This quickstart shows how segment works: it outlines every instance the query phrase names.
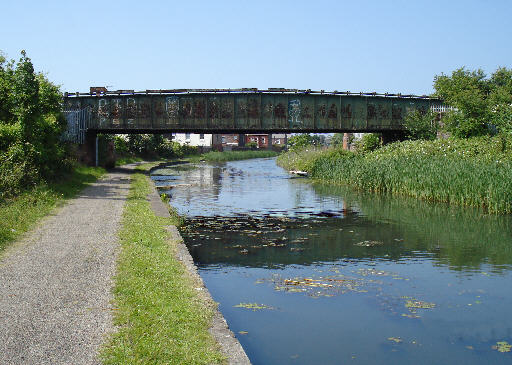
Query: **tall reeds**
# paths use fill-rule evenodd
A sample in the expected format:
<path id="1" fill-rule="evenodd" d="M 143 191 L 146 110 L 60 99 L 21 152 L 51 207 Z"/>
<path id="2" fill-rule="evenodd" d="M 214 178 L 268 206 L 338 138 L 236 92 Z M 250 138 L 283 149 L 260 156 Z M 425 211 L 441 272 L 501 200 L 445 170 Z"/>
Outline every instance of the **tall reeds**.
<path id="1" fill-rule="evenodd" d="M 472 139 L 460 140 L 453 139 L 430 141 L 410 141 L 391 144 L 371 153 L 361 154 L 332 150 L 319 153 L 311 153 L 309 163 L 301 166 L 307 170 L 312 178 L 330 181 L 335 183 L 348 185 L 362 190 L 410 196 L 429 201 L 436 201 L 483 208 L 487 212 L 494 214 L 512 214 L 512 158 L 510 138 L 496 137 L 481 137 Z M 278 161 L 284 168 L 290 168 L 292 158 L 285 156 L 279 157 Z M 295 160 L 298 165 L 308 159 L 302 151 Z"/>

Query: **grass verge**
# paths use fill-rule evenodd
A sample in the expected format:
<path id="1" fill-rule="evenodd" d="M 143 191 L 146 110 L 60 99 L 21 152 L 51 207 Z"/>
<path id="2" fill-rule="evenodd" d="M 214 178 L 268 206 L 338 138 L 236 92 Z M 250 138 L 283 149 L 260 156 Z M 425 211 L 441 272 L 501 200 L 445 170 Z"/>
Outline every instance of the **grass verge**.
<path id="1" fill-rule="evenodd" d="M 93 167 L 76 166 L 70 174 L 58 183 L 46 184 L 39 185 L 22 193 L 16 197 L 8 199 L 0 203 L 0 253 L 10 243 L 33 227 L 39 220 L 50 213 L 54 208 L 65 200 L 72 198 L 88 184 L 94 182 L 105 173 L 105 169 Z"/>
<path id="2" fill-rule="evenodd" d="M 512 214 L 512 138 L 501 136 L 496 137 L 481 137 L 463 140 L 451 139 L 428 141 L 409 141 L 394 143 L 372 152 L 363 154 L 352 153 L 338 150 L 290 152 L 278 158 L 278 164 L 288 169 L 296 168 L 307 170 L 312 178 L 351 186 L 361 190 L 411 196 L 420 199 L 482 208 L 487 212 L 493 214 Z"/>
<path id="3" fill-rule="evenodd" d="M 139 157 L 131 156 L 128 156 L 124 157 L 120 157 L 116 159 L 115 166 L 120 166 L 131 163 L 143 161 L 143 159 Z"/>
<path id="4" fill-rule="evenodd" d="M 205 364 L 224 363 L 224 358 L 212 336 L 208 331 L 213 316 L 214 303 L 205 303 L 194 288 L 198 286 L 186 271 L 185 267 L 176 258 L 176 242 L 171 242 L 164 226 L 179 223 L 179 217 L 165 218 L 157 217 L 153 212 L 146 198 L 151 188 L 149 180 L 143 173 L 137 173 L 132 176 L 131 187 L 124 210 L 121 229 L 119 234 L 121 247 L 114 291 L 116 309 L 114 319 L 118 329 L 102 352 L 102 358 L 105 364 Z"/>

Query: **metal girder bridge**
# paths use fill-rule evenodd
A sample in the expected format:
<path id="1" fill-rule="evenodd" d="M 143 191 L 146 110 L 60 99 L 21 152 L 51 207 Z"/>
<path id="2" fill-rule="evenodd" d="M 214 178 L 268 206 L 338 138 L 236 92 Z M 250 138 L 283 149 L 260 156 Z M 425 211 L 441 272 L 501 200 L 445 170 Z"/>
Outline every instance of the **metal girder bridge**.
<path id="1" fill-rule="evenodd" d="M 278 89 L 259 90 L 255 89 L 181 89 L 177 90 L 149 90 L 138 92 L 130 90 L 106 91 L 94 93 L 65 93 L 64 106 L 65 111 L 86 111 L 88 115 L 86 129 L 95 133 L 159 133 L 182 132 L 211 133 L 245 133 L 262 132 L 266 133 L 303 132 L 323 133 L 328 132 L 399 132 L 403 130 L 403 118 L 412 110 L 426 111 L 443 103 L 439 100 L 424 96 L 392 94 L 310 91 L 310 90 Z"/>

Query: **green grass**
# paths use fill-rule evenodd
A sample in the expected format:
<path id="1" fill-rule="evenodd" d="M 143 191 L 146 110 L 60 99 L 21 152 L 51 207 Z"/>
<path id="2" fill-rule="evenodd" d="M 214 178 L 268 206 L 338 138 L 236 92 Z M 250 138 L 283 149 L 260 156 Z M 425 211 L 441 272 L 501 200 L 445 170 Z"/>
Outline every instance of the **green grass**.
<path id="1" fill-rule="evenodd" d="M 52 212 L 55 207 L 67 199 L 72 198 L 88 184 L 95 181 L 105 173 L 105 170 L 101 168 L 78 166 L 58 183 L 39 185 L 29 190 L 25 191 L 16 197 L 8 199 L 0 203 L 0 252 L 4 250 L 7 245 L 15 240 L 22 234 L 26 232 L 30 229 L 42 218 Z"/>
<path id="2" fill-rule="evenodd" d="M 120 157 L 116 159 L 116 163 L 115 164 L 116 166 L 120 166 L 131 163 L 143 161 L 143 159 L 139 157 L 131 156 L 127 156 L 123 157 Z"/>
<path id="3" fill-rule="evenodd" d="M 278 163 L 285 168 L 301 167 L 309 172 L 312 178 L 351 186 L 361 190 L 411 196 L 420 199 L 483 208 L 485 212 L 493 214 L 512 214 L 512 137 L 496 137 L 482 137 L 462 140 L 456 139 L 449 139 L 430 141 L 410 141 L 394 143 L 370 153 L 362 154 L 333 150 L 318 152 L 290 152 L 278 158 Z"/>
<path id="4" fill-rule="evenodd" d="M 214 151 L 203 154 L 193 159 L 201 160 L 205 160 L 209 162 L 222 162 L 247 159 L 260 158 L 274 157 L 280 154 L 276 151 L 266 150 L 251 150 L 247 151 L 230 151 L 216 152 Z"/>
<path id="5" fill-rule="evenodd" d="M 170 219 L 155 216 L 146 198 L 151 189 L 149 179 L 141 173 L 137 173 L 132 176 L 131 188 L 124 211 L 121 230 L 119 235 L 121 247 L 114 291 L 116 309 L 114 319 L 118 329 L 102 352 L 102 358 L 105 364 L 203 364 L 224 363 L 224 359 L 214 339 L 208 331 L 213 316 L 214 304 L 205 302 L 194 288 L 198 286 L 187 272 L 183 264 L 176 259 L 176 242 L 170 241 L 164 226 L 179 223 L 179 218 L 175 215 Z"/>

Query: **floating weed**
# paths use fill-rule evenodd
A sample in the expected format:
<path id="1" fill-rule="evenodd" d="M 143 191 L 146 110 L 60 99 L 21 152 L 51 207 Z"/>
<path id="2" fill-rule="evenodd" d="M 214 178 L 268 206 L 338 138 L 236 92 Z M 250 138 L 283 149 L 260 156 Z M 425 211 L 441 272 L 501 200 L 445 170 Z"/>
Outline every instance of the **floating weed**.
<path id="1" fill-rule="evenodd" d="M 330 297 L 348 292 L 367 292 L 367 290 L 362 287 L 366 284 L 371 283 L 371 281 L 365 281 L 361 279 L 341 275 L 337 276 L 333 276 L 313 278 L 303 278 L 283 279 L 278 276 L 273 276 L 272 281 L 275 285 L 275 290 L 293 293 L 303 292 L 314 298 L 322 296 L 326 297 Z"/>
<path id="2" fill-rule="evenodd" d="M 496 345 L 492 346 L 492 349 L 494 349 L 498 351 L 503 353 L 507 352 L 511 352 L 512 348 L 512 345 L 505 341 L 499 341 L 501 342 L 497 342 Z"/>
<path id="3" fill-rule="evenodd" d="M 405 307 L 409 308 L 418 309 L 432 309 L 436 307 L 436 304 L 434 303 L 427 302 L 413 299 L 411 300 L 407 300 L 405 304 Z"/>
<path id="4" fill-rule="evenodd" d="M 387 271 L 372 269 L 374 268 L 361 268 L 354 272 L 355 273 L 359 275 L 364 277 L 369 276 L 395 276 L 396 274 Z"/>
<path id="5" fill-rule="evenodd" d="M 401 343 L 404 341 L 399 337 L 388 337 L 387 340 L 397 343 Z"/>
<path id="6" fill-rule="evenodd" d="M 242 308 L 249 309 L 253 310 L 253 311 L 266 309 L 270 310 L 274 310 L 275 308 L 264 304 L 252 303 L 240 303 L 236 305 L 233 306 L 237 308 Z"/>
<path id="7" fill-rule="evenodd" d="M 359 242 L 355 244 L 355 246 L 366 247 L 371 247 L 380 246 L 384 245 L 384 242 L 380 241 L 368 240 L 364 240 L 366 241 Z"/>
<path id="8" fill-rule="evenodd" d="M 239 331 L 238 333 L 241 335 L 245 335 L 249 333 L 246 331 Z"/>
<path id="9" fill-rule="evenodd" d="M 420 318 L 420 316 L 416 314 L 416 312 L 412 313 L 402 313 L 401 315 L 402 317 L 411 318 Z"/>

